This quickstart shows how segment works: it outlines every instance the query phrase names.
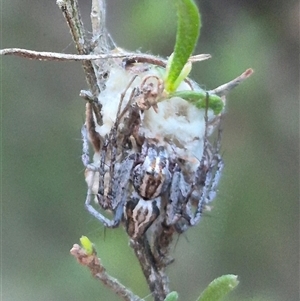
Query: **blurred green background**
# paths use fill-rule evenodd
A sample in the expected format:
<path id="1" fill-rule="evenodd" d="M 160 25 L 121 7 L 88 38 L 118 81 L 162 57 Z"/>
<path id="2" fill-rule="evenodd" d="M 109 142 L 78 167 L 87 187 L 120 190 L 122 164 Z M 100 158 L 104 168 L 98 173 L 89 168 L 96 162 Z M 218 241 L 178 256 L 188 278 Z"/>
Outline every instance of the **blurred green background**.
<path id="1" fill-rule="evenodd" d="M 223 148 L 225 166 L 213 212 L 205 215 L 199 225 L 179 237 L 172 251 L 176 261 L 169 269 L 171 288 L 178 291 L 182 300 L 193 301 L 208 283 L 216 277 L 228 273 L 238 274 L 241 282 L 227 300 L 292 300 L 299 300 L 299 48 L 299 1 L 271 1 L 203 0 L 198 2 L 201 9 L 203 27 L 196 53 L 209 53 L 213 56 L 211 60 L 195 64 L 192 77 L 209 90 L 232 79 L 249 67 L 255 70 L 254 76 L 230 94 L 224 125 Z M 1 57 L 2 146 L 2 268 L 2 300 L 8 301 L 59 300 L 121 300 L 91 277 L 88 270 L 78 264 L 69 254 L 69 249 L 85 234 L 96 243 L 99 254 L 109 272 L 142 297 L 148 296 L 148 290 L 123 229 L 106 230 L 83 209 L 86 189 L 80 157 L 81 153 L 80 129 L 84 119 L 84 101 L 77 95 L 86 85 L 80 63 L 39 62 L 13 57 Z M 107 23 L 109 31 L 120 47 L 167 56 L 172 52 L 175 40 L 176 16 L 172 0 L 108 0 Z M 19 47 L 37 50 L 75 53 L 67 26 L 54 0 L 11 0 L 2 2 L 1 48 Z M 85 25 L 90 31 L 89 14 L 91 1 L 80 1 Z"/>

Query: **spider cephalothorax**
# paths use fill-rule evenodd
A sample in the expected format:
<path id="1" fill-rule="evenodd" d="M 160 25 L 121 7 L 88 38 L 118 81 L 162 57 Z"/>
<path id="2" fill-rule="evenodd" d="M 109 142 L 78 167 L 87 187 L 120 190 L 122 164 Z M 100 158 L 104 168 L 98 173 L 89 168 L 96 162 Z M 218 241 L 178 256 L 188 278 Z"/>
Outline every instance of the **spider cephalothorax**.
<path id="1" fill-rule="evenodd" d="M 170 183 L 171 179 L 171 174 L 169 168 L 169 159 L 167 151 L 162 147 L 157 147 L 153 145 L 148 146 L 145 142 L 142 149 L 142 153 L 139 160 L 140 160 L 139 164 L 133 169 L 132 177 L 134 187 L 137 192 L 140 196 L 146 200 L 150 200 L 155 198 L 159 196 L 166 191 Z"/>

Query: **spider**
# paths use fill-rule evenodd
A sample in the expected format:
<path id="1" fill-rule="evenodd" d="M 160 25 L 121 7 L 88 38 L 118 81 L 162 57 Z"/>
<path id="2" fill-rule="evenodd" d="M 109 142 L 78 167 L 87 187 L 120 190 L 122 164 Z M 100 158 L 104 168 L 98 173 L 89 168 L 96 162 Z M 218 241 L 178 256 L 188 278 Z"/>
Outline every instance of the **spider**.
<path id="1" fill-rule="evenodd" d="M 82 161 L 86 168 L 86 181 L 88 185 L 88 191 L 85 205 L 88 211 L 101 222 L 105 226 L 111 228 L 117 227 L 121 221 L 125 219 L 126 228 L 129 235 L 133 238 L 141 236 L 158 216 L 160 212 L 160 194 L 166 191 L 170 181 L 171 176 L 168 168 L 168 160 L 166 151 L 161 147 L 157 147 L 144 139 L 142 146 L 137 145 L 140 141 L 134 137 L 135 127 L 139 126 L 141 113 L 139 107 L 134 104 L 128 103 L 122 111 L 121 109 L 126 90 L 121 96 L 118 110 L 116 120 L 108 135 L 101 137 L 96 131 L 95 113 L 92 105 L 88 102 L 86 106 L 86 122 L 82 128 L 83 152 Z M 113 212 L 113 219 L 109 219 L 95 209 L 91 204 L 94 198 L 96 197 L 97 201 L 104 210 L 109 210 Z M 90 164 L 88 144 L 88 140 L 92 141 L 95 151 L 94 162 Z M 119 125 L 121 120 L 126 123 L 125 131 L 119 131 Z M 131 99 L 137 96 L 134 88 L 129 99 Z M 132 83 L 133 79 L 128 86 Z"/>
<path id="2" fill-rule="evenodd" d="M 218 124 L 218 117 L 208 123 L 207 112 L 205 113 L 205 120 L 204 151 L 197 168 L 191 174 L 187 174 L 189 169 L 185 167 L 191 163 L 186 159 L 180 158 L 176 152 L 157 142 L 155 138 L 147 138 L 141 134 L 140 130 L 143 126 L 144 111 L 152 108 L 157 112 L 157 104 L 159 96 L 163 90 L 162 81 L 156 76 L 145 77 L 142 81 L 140 87 L 132 87 L 136 74 L 129 82 L 124 92 L 121 93 L 115 120 L 110 130 L 104 135 L 100 135 L 96 128 L 103 122 L 101 114 L 101 105 L 86 94 L 89 100 L 86 105 L 86 121 L 82 129 L 83 150 L 82 161 L 86 168 L 85 175 L 88 188 L 85 206 L 89 213 L 101 222 L 105 227 L 112 228 L 119 227 L 120 221 L 124 223 L 127 233 L 132 239 L 136 239 L 144 235 L 152 224 L 156 224 L 154 232 L 156 236 L 155 241 L 156 247 L 162 254 L 169 243 L 174 232 L 180 233 L 199 222 L 203 207 L 213 199 L 222 167 L 222 162 L 219 152 L 219 146 L 213 147 L 208 141 L 207 134 L 209 126 L 214 127 L 213 121 Z M 113 212 L 113 218 L 110 219 L 93 207 L 92 203 L 95 199 L 102 209 Z M 90 164 L 88 140 L 92 143 L 94 150 L 93 162 Z M 131 87 L 131 91 L 127 103 L 123 100 Z M 209 98 L 207 93 L 207 102 Z"/>

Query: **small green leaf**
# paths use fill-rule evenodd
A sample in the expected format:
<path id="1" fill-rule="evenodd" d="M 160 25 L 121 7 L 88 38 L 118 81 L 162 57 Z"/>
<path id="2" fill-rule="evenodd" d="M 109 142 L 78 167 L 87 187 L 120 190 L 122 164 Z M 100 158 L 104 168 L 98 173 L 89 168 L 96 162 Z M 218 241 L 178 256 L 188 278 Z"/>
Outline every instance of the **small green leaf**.
<path id="1" fill-rule="evenodd" d="M 208 94 L 207 92 L 203 91 L 177 91 L 177 92 L 170 94 L 169 97 L 180 97 L 191 103 L 199 109 L 205 109 L 207 105 L 207 99 L 206 99 L 208 96 L 208 108 L 212 109 L 215 115 L 217 115 L 222 112 L 223 108 L 224 108 L 224 104 L 221 98 L 221 97 L 218 96 L 214 94 Z"/>
<path id="2" fill-rule="evenodd" d="M 83 235 L 80 239 L 81 244 L 85 251 L 86 251 L 87 255 L 92 255 L 94 251 L 94 248 L 92 243 L 89 239 L 88 237 L 84 236 Z"/>
<path id="3" fill-rule="evenodd" d="M 224 275 L 218 278 L 217 278 L 210 283 L 206 289 L 205 289 L 197 300 L 198 301 L 218 301 L 220 300 L 237 286 L 239 282 L 236 275 Z"/>
<path id="4" fill-rule="evenodd" d="M 169 293 L 164 300 L 165 301 L 177 301 L 178 299 L 178 293 L 175 291 L 173 291 Z"/>
<path id="5" fill-rule="evenodd" d="M 189 58 L 193 52 L 197 42 L 200 30 L 201 25 L 200 14 L 196 5 L 193 0 L 176 0 L 178 20 L 178 24 L 175 47 L 174 52 L 174 56 L 169 60 L 168 65 L 167 72 L 165 82 L 165 87 L 166 91 L 170 93 L 175 91 L 178 86 L 178 81 L 176 81 L 187 62 Z"/>

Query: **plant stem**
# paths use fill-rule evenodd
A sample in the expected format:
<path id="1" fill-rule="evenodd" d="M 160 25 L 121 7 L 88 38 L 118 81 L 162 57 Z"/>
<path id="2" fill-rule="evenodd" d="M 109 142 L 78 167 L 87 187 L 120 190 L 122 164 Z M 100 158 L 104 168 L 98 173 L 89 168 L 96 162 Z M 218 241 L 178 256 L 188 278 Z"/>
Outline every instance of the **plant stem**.
<path id="1" fill-rule="evenodd" d="M 144 301 L 144 300 L 135 295 L 128 289 L 123 285 L 116 279 L 112 277 L 107 273 L 105 268 L 102 264 L 100 259 L 97 256 L 96 252 L 91 253 L 93 254 L 88 255 L 85 250 L 78 245 L 79 244 L 74 244 L 70 252 L 78 261 L 81 264 L 88 267 L 91 273 L 96 279 L 100 280 L 103 284 L 109 288 L 122 298 L 123 300 L 128 301 Z"/>
<path id="2" fill-rule="evenodd" d="M 79 9 L 78 2 L 77 0 L 57 0 L 57 3 L 63 14 L 70 29 L 71 34 L 77 50 L 79 54 L 90 54 L 91 48 L 89 43 L 85 35 L 85 32 Z M 86 60 L 82 62 L 84 71 L 86 76 L 86 80 L 91 91 L 94 96 L 99 96 L 100 90 L 98 86 L 97 81 L 96 75 L 91 61 Z"/>

